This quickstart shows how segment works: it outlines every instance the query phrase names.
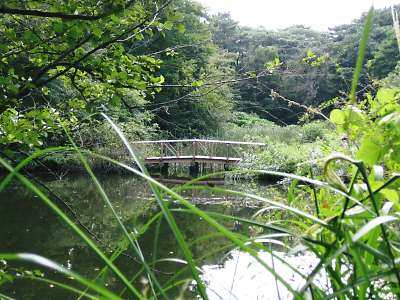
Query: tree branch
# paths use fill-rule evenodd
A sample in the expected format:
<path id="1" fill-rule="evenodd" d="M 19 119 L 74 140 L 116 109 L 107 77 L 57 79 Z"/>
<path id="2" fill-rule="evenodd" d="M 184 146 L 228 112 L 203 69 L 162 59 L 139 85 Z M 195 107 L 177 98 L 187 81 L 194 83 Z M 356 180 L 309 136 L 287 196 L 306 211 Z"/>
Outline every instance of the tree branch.
<path id="1" fill-rule="evenodd" d="M 59 18 L 65 20 L 81 20 L 92 21 L 100 19 L 106 16 L 106 14 L 96 15 L 88 15 L 72 14 L 68 14 L 60 12 L 50 12 L 38 10 L 17 9 L 4 6 L 0 6 L 0 14 L 25 15 L 23 16 L 34 16 L 48 18 Z"/>
<path id="2" fill-rule="evenodd" d="M 274 74 L 264 73 L 266 72 L 261 72 L 261 73 L 255 76 L 251 76 L 247 77 L 233 79 L 220 81 L 216 82 L 207 82 L 202 84 L 198 86 L 190 84 L 162 84 L 148 85 L 147 88 L 181 88 L 185 87 L 190 88 L 196 88 L 204 86 L 212 86 L 220 84 L 226 84 L 239 82 L 244 81 L 252 80 L 256 80 L 264 77 L 271 76 Z"/>
<path id="3" fill-rule="evenodd" d="M 80 58 L 71 64 L 71 66 L 49 78 L 46 80 L 37 84 L 36 85 L 37 88 L 45 85 L 55 79 L 63 75 L 68 72 L 68 71 L 93 54 L 98 51 L 106 48 L 114 43 L 119 42 L 119 40 L 127 34 L 129 34 L 135 30 L 141 27 L 148 22 L 151 17 L 147 16 L 143 21 L 127 30 L 122 33 L 114 38 L 111 39 L 102 43 L 89 51 Z M 172 1 L 173 0 L 167 0 L 155 13 L 156 16 L 158 14 L 167 7 Z"/>
<path id="4" fill-rule="evenodd" d="M 40 70 L 38 74 L 36 75 L 34 81 L 33 79 L 33 83 L 35 83 L 45 74 L 51 69 L 55 67 L 66 57 L 71 54 L 77 49 L 89 41 L 89 39 L 93 36 L 90 34 L 84 38 L 74 46 L 67 50 L 63 53 L 54 61 Z"/>

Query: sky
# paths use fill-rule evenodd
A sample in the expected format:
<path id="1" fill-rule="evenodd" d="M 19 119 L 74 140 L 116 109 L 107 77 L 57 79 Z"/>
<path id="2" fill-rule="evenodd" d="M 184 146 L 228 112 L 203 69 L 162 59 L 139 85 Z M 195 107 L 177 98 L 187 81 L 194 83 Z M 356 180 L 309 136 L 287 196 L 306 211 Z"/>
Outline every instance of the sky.
<path id="1" fill-rule="evenodd" d="M 400 0 L 297 0 L 195 0 L 209 8 L 210 13 L 225 12 L 230 12 L 233 19 L 239 22 L 241 25 L 254 27 L 263 26 L 268 29 L 273 29 L 284 28 L 296 24 L 302 24 L 310 27 L 316 30 L 324 31 L 333 26 L 343 24 L 349 23 L 353 20 L 360 17 L 362 13 L 368 11 L 373 2 L 375 8 L 379 8 L 388 7 L 394 4 L 400 4 Z"/>

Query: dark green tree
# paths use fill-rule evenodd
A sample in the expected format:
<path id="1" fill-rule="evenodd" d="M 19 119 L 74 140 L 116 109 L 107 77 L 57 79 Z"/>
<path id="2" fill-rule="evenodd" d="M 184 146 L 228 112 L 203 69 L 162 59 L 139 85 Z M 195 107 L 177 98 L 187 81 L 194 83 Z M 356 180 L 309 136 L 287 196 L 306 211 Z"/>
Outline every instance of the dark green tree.
<path id="1" fill-rule="evenodd" d="M 158 73 L 165 78 L 162 90 L 146 105 L 146 109 L 155 114 L 155 119 L 166 135 L 177 137 L 196 137 L 215 134 L 220 128 L 219 124 L 226 122 L 229 117 L 232 105 L 232 92 L 228 84 L 219 84 L 233 75 L 230 61 L 220 49 L 213 44 L 206 14 L 204 8 L 195 2 L 184 0 L 177 0 L 169 7 L 169 11 L 179 12 L 181 20 L 181 25 L 168 32 L 159 34 L 155 42 L 145 45 L 141 48 L 136 49 L 137 52 L 149 52 L 163 61 Z"/>

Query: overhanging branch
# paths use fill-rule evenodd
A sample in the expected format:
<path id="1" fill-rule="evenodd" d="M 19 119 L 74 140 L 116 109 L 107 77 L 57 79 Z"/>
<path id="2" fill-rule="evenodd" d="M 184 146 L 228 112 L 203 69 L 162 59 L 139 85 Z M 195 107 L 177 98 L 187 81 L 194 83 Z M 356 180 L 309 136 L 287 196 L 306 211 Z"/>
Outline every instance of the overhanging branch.
<path id="1" fill-rule="evenodd" d="M 19 9 L 11 8 L 4 6 L 0 6 L 0 14 L 25 15 L 23 16 L 34 16 L 48 18 L 59 18 L 65 20 L 81 20 L 92 21 L 100 19 L 107 15 L 104 14 L 98 15 L 90 15 L 72 14 L 68 14 L 60 12 L 51 12 L 38 10 L 28 9 Z"/>
<path id="2" fill-rule="evenodd" d="M 100 50 L 108 47 L 114 43 L 117 43 L 122 38 L 126 35 L 131 33 L 137 29 L 145 25 L 149 20 L 149 15 L 143 21 L 118 35 L 118 36 L 104 42 L 89 51 L 70 65 L 70 67 L 68 67 L 64 70 L 56 74 L 44 81 L 37 84 L 36 83 L 36 87 L 40 87 L 45 85 L 51 81 L 65 74 L 72 68 L 76 66 L 90 56 Z M 173 0 L 167 0 L 151 17 L 157 15 L 169 5 Z"/>

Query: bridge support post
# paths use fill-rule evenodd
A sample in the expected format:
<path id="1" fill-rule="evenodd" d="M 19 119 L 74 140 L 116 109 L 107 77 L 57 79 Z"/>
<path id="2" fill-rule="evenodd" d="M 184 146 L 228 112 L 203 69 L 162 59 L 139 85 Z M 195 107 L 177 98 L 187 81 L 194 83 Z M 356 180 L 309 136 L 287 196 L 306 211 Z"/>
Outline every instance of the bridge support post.
<path id="1" fill-rule="evenodd" d="M 168 163 L 164 163 L 161 168 L 161 175 L 166 176 L 169 174 L 169 165 Z"/>
<path id="2" fill-rule="evenodd" d="M 194 164 L 190 165 L 189 170 L 190 176 L 195 177 L 197 177 L 199 173 L 200 169 L 200 166 L 198 162 L 194 162 Z"/>

